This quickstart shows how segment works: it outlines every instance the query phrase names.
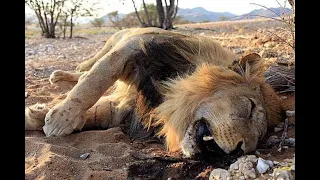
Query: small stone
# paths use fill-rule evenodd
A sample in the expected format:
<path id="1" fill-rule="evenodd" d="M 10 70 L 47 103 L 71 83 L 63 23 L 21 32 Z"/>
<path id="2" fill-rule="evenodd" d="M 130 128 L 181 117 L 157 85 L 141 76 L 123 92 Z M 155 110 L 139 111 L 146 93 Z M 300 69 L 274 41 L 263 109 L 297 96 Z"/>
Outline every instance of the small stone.
<path id="1" fill-rule="evenodd" d="M 85 160 L 86 159 L 89 157 L 90 153 L 85 153 L 81 155 L 80 154 L 80 158 Z"/>
<path id="2" fill-rule="evenodd" d="M 286 116 L 289 117 L 295 116 L 295 111 L 286 111 Z"/>
<path id="3" fill-rule="evenodd" d="M 256 163 L 258 159 L 257 158 L 255 155 L 249 155 L 245 158 L 248 160 L 253 163 Z"/>
<path id="4" fill-rule="evenodd" d="M 256 166 L 257 171 L 261 174 L 265 173 L 270 167 L 268 162 L 265 160 L 259 157 L 257 167 Z"/>
<path id="5" fill-rule="evenodd" d="M 245 51 L 243 50 L 244 49 L 238 48 L 233 50 L 235 54 L 241 54 Z"/>
<path id="6" fill-rule="evenodd" d="M 247 161 L 246 162 L 240 163 L 239 166 L 239 171 L 244 175 L 246 175 L 252 178 L 255 178 L 256 177 L 256 173 L 254 167 L 253 169 L 253 165 L 252 162 L 248 161 L 250 162 Z"/>
<path id="7" fill-rule="evenodd" d="M 57 58 L 57 60 L 66 59 L 66 56 L 62 55 L 59 55 Z"/>
<path id="8" fill-rule="evenodd" d="M 112 169 L 107 166 L 104 166 L 103 169 L 105 171 L 112 171 Z"/>
<path id="9" fill-rule="evenodd" d="M 273 177 L 273 179 L 278 180 L 292 180 L 293 178 L 293 177 L 290 171 L 279 168 L 278 169 L 274 169 L 274 171 L 272 175 Z"/>
<path id="10" fill-rule="evenodd" d="M 278 132 L 284 129 L 281 127 L 275 127 L 274 130 L 274 132 Z"/>
<path id="11" fill-rule="evenodd" d="M 266 161 L 271 168 L 275 165 L 274 164 L 271 160 L 266 160 Z"/>
<path id="12" fill-rule="evenodd" d="M 28 92 L 25 92 L 25 98 L 29 97 L 28 96 Z"/>
<path id="13" fill-rule="evenodd" d="M 209 180 L 226 180 L 231 178 L 231 177 L 230 173 L 226 170 L 224 169 L 219 168 L 215 169 L 210 173 Z"/>
<path id="14" fill-rule="evenodd" d="M 238 170 L 239 168 L 239 163 L 237 160 L 236 162 L 230 165 L 229 170 L 233 171 L 234 170 Z"/>
<path id="15" fill-rule="evenodd" d="M 295 171 L 295 165 L 291 165 L 290 168 L 292 171 Z"/>

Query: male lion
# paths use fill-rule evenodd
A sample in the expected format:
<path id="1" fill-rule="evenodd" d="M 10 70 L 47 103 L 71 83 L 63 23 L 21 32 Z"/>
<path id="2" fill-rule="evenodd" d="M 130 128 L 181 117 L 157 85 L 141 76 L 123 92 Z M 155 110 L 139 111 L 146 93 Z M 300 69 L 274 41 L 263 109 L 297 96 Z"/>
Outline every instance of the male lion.
<path id="1" fill-rule="evenodd" d="M 268 127 L 279 123 L 282 119 L 282 109 L 278 98 L 272 87 L 265 83 L 263 75 L 264 69 L 263 62 L 258 54 L 249 54 L 238 61 L 234 54 L 223 48 L 210 38 L 199 36 L 190 36 L 154 28 L 123 29 L 112 36 L 106 43 L 102 50 L 92 58 L 80 64 L 75 73 L 60 71 L 54 71 L 50 77 L 50 83 L 56 83 L 60 81 L 78 81 L 66 98 L 49 110 L 45 105 L 37 104 L 26 108 L 26 130 L 34 130 L 43 127 L 46 136 L 61 136 L 70 134 L 76 130 L 81 130 L 117 126 L 126 121 L 130 120 L 129 134 L 135 136 L 141 124 L 148 132 L 155 131 L 159 137 L 165 137 L 165 144 L 169 151 L 181 150 L 186 157 L 194 157 L 199 154 L 209 152 L 216 155 L 238 153 L 247 153 L 255 150 L 259 141 L 265 136 Z M 111 87 L 115 88 L 110 95 L 102 96 Z"/>

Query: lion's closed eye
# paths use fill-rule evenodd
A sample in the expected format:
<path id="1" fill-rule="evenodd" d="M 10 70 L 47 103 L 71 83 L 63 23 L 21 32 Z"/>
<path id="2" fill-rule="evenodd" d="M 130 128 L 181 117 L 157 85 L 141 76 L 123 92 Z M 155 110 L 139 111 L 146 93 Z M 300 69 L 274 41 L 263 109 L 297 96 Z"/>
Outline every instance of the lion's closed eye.
<path id="1" fill-rule="evenodd" d="M 240 99 L 242 99 L 241 106 L 239 103 L 239 107 L 238 110 L 239 108 L 238 117 L 236 118 L 245 119 L 251 119 L 254 111 L 256 107 L 255 99 L 254 101 L 252 98 L 244 97 Z"/>
<path id="2" fill-rule="evenodd" d="M 248 114 L 248 116 L 251 120 L 252 117 L 252 114 L 256 106 L 255 102 L 250 98 L 249 97 L 250 105 L 250 110 Z"/>

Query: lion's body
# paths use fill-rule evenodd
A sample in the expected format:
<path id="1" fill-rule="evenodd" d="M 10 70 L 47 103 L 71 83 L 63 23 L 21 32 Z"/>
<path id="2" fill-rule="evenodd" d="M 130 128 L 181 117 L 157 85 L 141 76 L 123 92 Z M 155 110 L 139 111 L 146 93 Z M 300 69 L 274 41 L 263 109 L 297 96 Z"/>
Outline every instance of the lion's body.
<path id="1" fill-rule="evenodd" d="M 111 37 L 101 51 L 96 56 L 78 65 L 76 73 L 72 73 L 60 71 L 54 72 L 49 79 L 53 83 L 60 81 L 78 81 L 77 85 L 71 90 L 66 98 L 54 107 L 46 114 L 44 130 L 47 135 L 68 135 L 75 129 L 83 129 L 106 128 L 119 125 L 125 121 L 129 122 L 130 126 L 128 133 L 134 137 L 138 137 L 137 130 L 146 129 L 150 132 L 156 131 L 157 135 L 165 136 L 168 149 L 172 151 L 182 149 L 187 156 L 191 156 L 198 150 L 188 148 L 195 140 L 191 142 L 186 134 L 188 128 L 193 132 L 190 124 L 195 124 L 195 117 L 204 118 L 208 113 L 205 104 L 209 104 L 218 109 L 211 109 L 216 112 L 219 108 L 211 102 L 220 101 L 221 97 L 226 98 L 236 105 L 225 104 L 225 109 L 220 109 L 221 112 L 227 110 L 236 114 L 245 109 L 239 102 L 247 102 L 248 100 L 237 100 L 237 94 L 247 96 L 253 99 L 259 110 L 258 115 L 258 119 L 268 119 L 257 124 L 257 130 L 250 130 L 248 136 L 256 141 L 265 134 L 267 122 L 270 126 L 279 122 L 281 108 L 275 93 L 264 81 L 257 67 L 248 68 L 239 74 L 239 67 L 232 64 L 237 58 L 234 54 L 223 48 L 211 39 L 207 37 L 197 36 L 188 36 L 155 28 L 146 28 L 142 29 L 129 29 L 120 31 Z M 255 142 L 251 144 L 246 140 L 247 132 L 238 133 L 231 121 L 226 120 L 222 123 L 229 127 L 227 133 L 239 135 L 230 135 L 230 139 L 224 140 L 226 131 L 222 137 L 214 133 L 217 138 L 215 140 L 219 146 L 227 152 L 232 151 L 240 140 L 248 146 L 248 152 L 257 147 Z M 110 95 L 102 96 L 110 86 L 116 87 Z M 247 131 L 250 125 L 240 123 L 240 130 Z M 215 123 L 208 120 L 208 124 L 215 127 L 217 133 L 220 128 Z M 228 96 L 223 96 L 224 92 L 228 92 Z M 40 119 L 44 119 L 42 112 Z M 26 115 L 26 124 L 28 124 L 28 119 Z M 259 113 L 267 113 L 261 116 Z M 250 64 L 253 59 L 249 59 Z"/>

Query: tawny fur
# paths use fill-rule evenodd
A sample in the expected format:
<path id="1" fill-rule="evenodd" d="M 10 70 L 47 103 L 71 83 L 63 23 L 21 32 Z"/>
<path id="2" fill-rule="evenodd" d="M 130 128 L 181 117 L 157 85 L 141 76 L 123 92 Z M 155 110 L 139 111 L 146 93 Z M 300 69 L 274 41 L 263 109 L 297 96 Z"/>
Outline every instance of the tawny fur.
<path id="1" fill-rule="evenodd" d="M 64 113 L 62 119 L 77 118 L 68 124 L 67 132 L 61 134 L 69 134 L 75 129 L 82 129 L 88 127 L 99 126 L 104 128 L 119 125 L 128 114 L 135 112 L 131 117 L 134 122 L 147 118 L 149 120 L 141 122 L 147 128 L 160 127 L 159 136 L 165 136 L 168 150 L 175 151 L 181 149 L 180 144 L 188 127 L 195 119 L 195 113 L 200 104 L 216 92 L 239 85 L 257 86 L 260 91 L 266 110 L 268 125 L 274 125 L 281 121 L 281 108 L 278 97 L 271 87 L 263 81 L 263 73 L 265 69 L 263 60 L 256 54 L 250 54 L 237 61 L 236 55 L 225 49 L 208 37 L 183 35 L 155 28 L 145 28 L 143 29 L 133 29 L 120 31 L 111 37 L 101 51 L 94 57 L 80 64 L 77 68 L 78 73 L 61 73 L 54 72 L 50 79 L 53 84 L 62 80 L 78 81 L 78 83 L 63 101 L 52 108 L 46 116 L 46 120 L 58 124 L 67 122 L 56 119 L 57 112 Z M 139 105 L 137 101 L 140 93 L 137 88 L 143 77 L 139 76 L 134 68 L 138 57 L 146 58 L 144 60 L 162 58 L 165 63 L 173 64 L 177 72 L 182 71 L 180 75 L 171 79 L 161 80 L 152 80 L 154 88 L 159 90 L 164 100 L 156 107 L 150 107 L 145 100 L 144 116 L 139 117 L 136 112 Z M 153 47 L 162 46 L 166 50 L 165 57 L 159 57 Z M 103 97 L 97 101 L 106 90 L 112 86 L 116 89 L 109 95 Z M 185 72 L 184 61 L 191 67 L 195 67 L 195 71 L 190 73 Z M 32 124 L 36 120 L 30 115 L 26 115 L 26 124 Z M 78 114 L 70 115 L 73 111 L 65 112 L 71 108 L 76 109 Z M 43 122 L 44 118 L 42 114 L 39 120 Z M 48 134 L 57 132 L 52 129 Z M 98 108 L 100 115 L 96 116 Z M 179 65 L 178 60 L 182 60 Z M 47 128 L 51 126 L 46 124 Z"/>

